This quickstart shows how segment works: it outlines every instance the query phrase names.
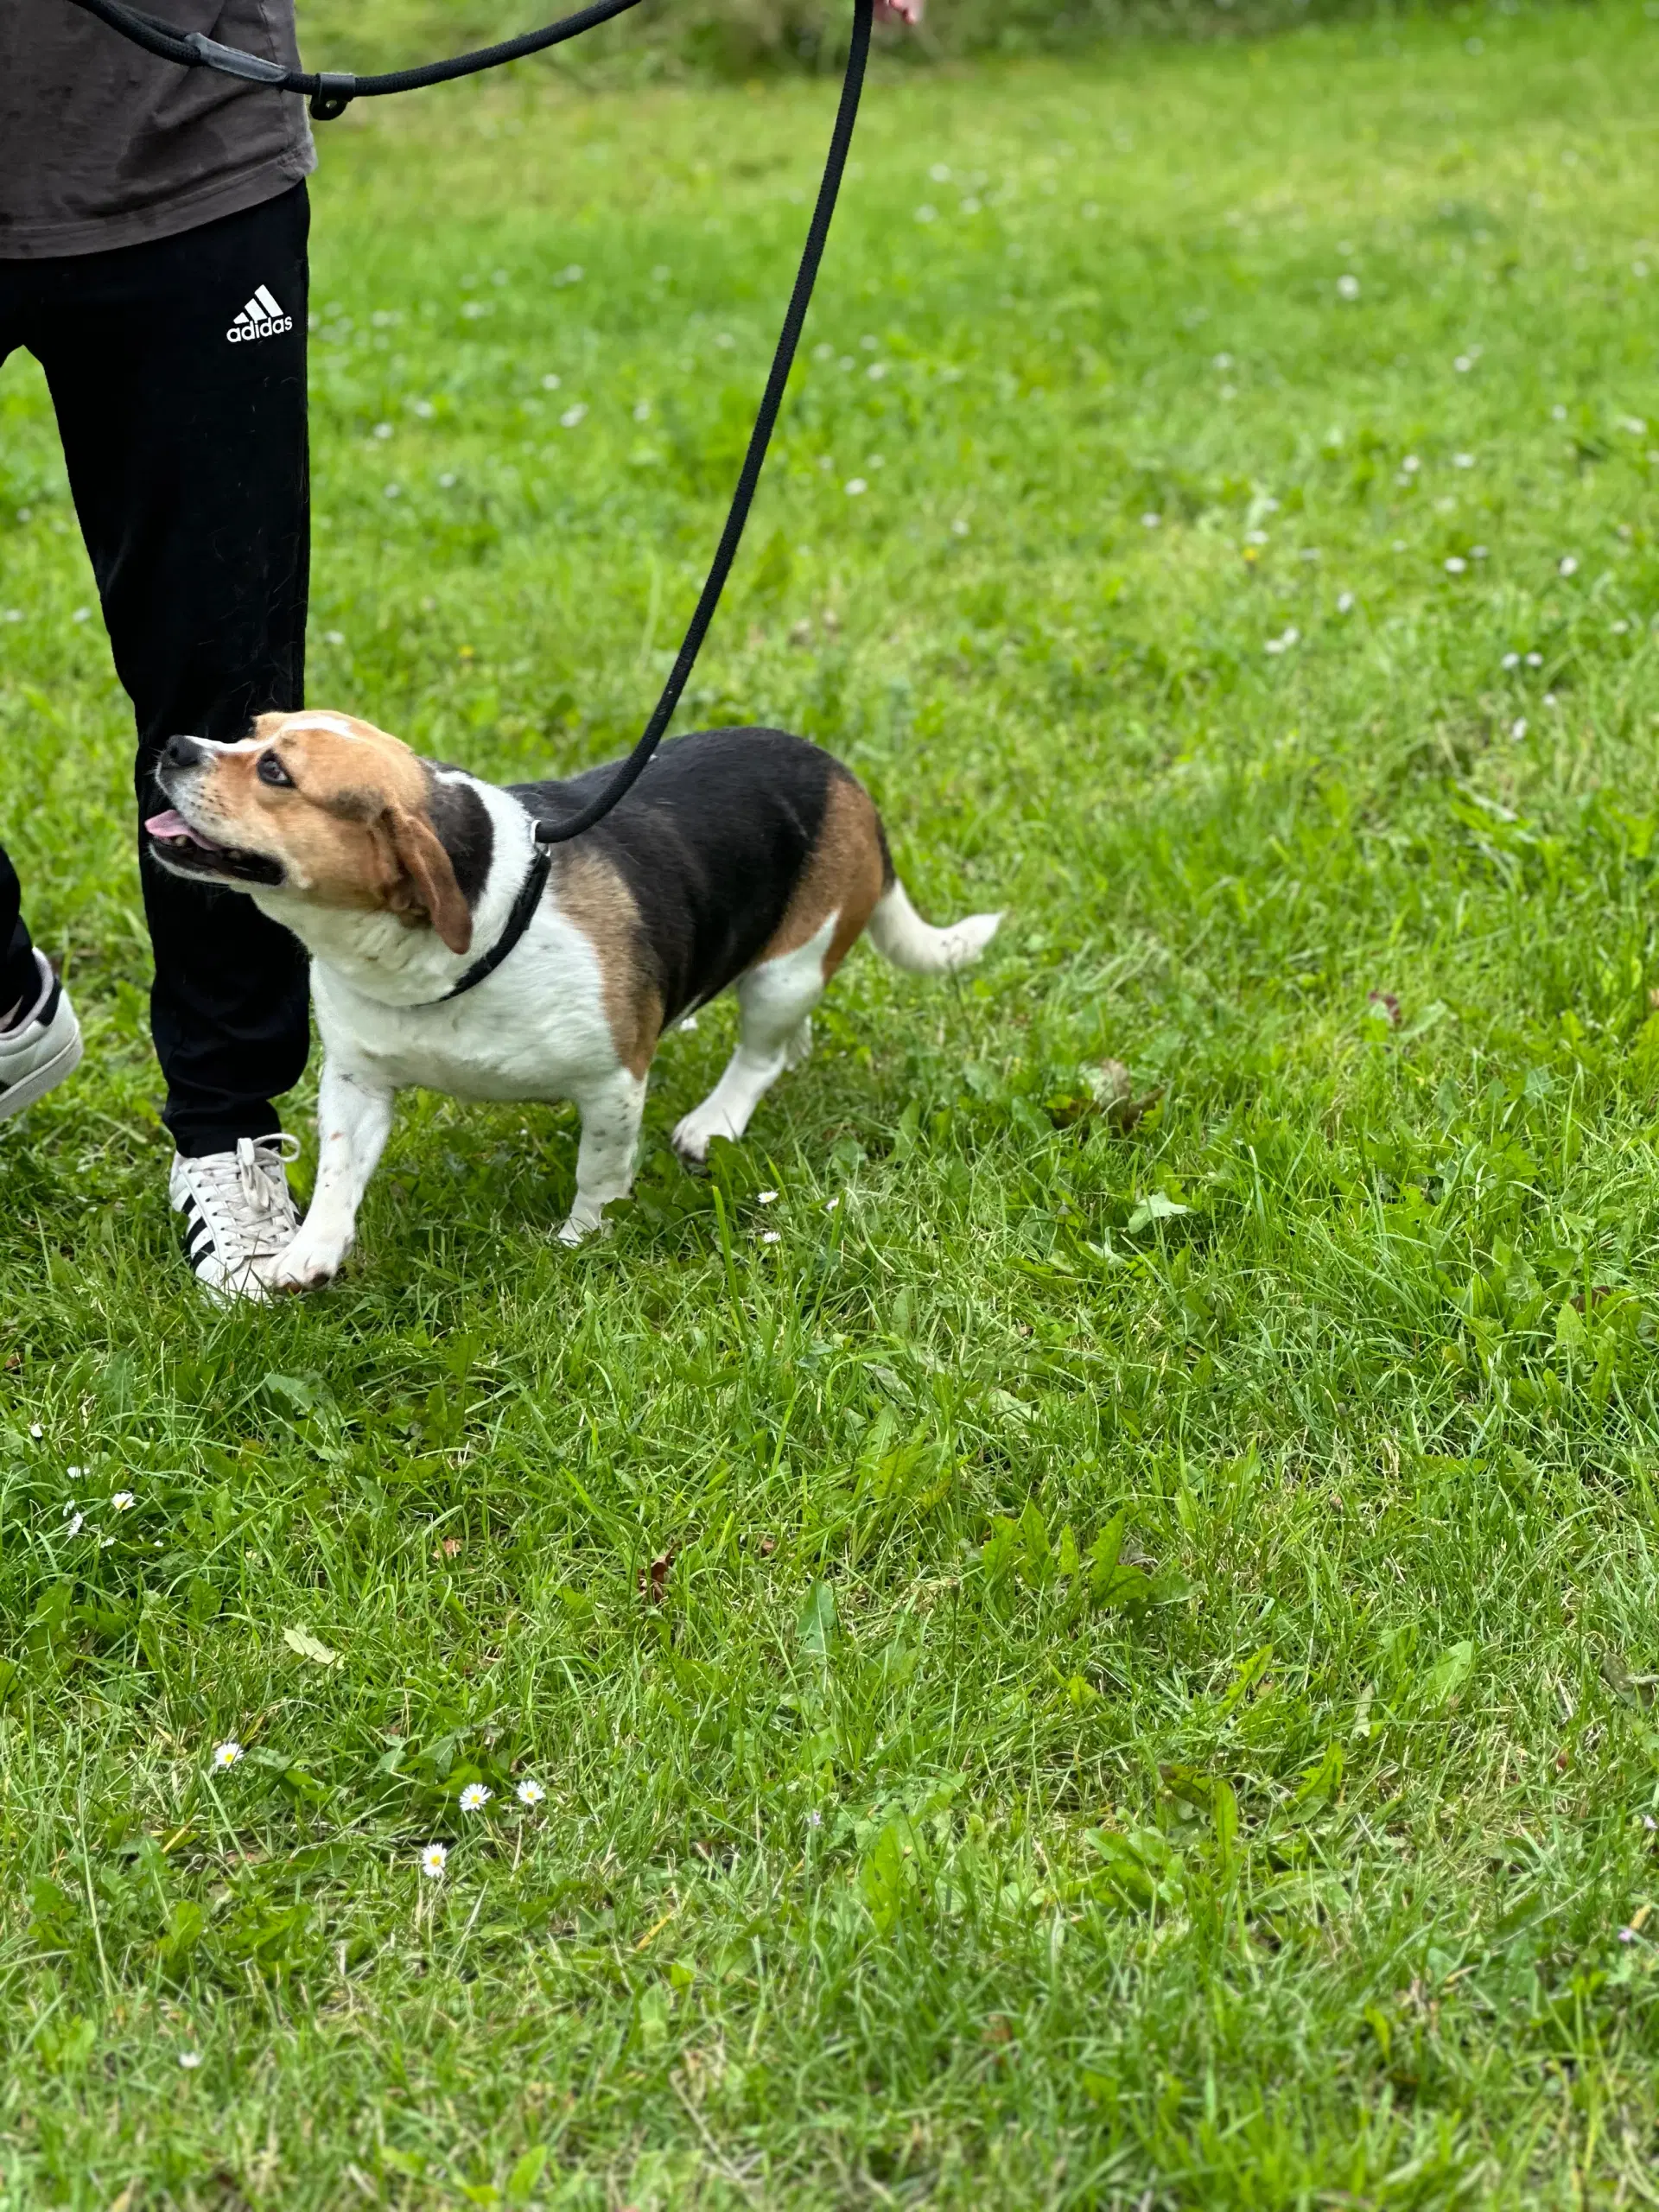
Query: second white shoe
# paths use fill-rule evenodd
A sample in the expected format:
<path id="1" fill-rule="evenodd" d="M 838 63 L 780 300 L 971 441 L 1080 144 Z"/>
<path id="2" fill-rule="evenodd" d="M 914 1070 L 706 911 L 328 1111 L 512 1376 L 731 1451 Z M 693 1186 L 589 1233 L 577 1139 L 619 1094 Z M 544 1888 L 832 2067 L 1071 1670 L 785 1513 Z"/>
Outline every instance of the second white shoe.
<path id="1" fill-rule="evenodd" d="M 243 1299 L 258 1301 L 270 1298 L 270 1270 L 293 1239 L 298 1228 L 297 1211 L 287 1182 L 286 1165 L 300 1153 L 298 1139 L 280 1131 L 259 1139 L 240 1139 L 233 1149 L 194 1158 L 175 1155 L 168 1180 L 171 1208 L 184 1216 L 184 1255 L 200 1284 L 220 1303 Z"/>
<path id="2" fill-rule="evenodd" d="M 16 1115 L 42 1096 L 72 1073 L 82 1058 L 82 1039 L 74 1011 L 44 957 L 36 950 L 34 954 L 39 981 L 39 994 L 32 1007 L 0 1035 L 0 1120 Z"/>

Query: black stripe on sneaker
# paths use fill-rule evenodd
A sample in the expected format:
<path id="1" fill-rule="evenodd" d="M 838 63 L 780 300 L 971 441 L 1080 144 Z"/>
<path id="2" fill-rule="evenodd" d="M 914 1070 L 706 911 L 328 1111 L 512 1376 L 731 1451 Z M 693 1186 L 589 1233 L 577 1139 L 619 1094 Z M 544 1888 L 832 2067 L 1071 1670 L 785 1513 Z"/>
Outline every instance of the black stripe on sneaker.
<path id="1" fill-rule="evenodd" d="M 215 1243 L 210 1225 L 200 1211 L 193 1195 L 187 1193 L 181 1211 L 185 1217 L 183 1248 L 188 1263 L 197 1272 L 203 1258 L 212 1256 L 216 1249 Z"/>

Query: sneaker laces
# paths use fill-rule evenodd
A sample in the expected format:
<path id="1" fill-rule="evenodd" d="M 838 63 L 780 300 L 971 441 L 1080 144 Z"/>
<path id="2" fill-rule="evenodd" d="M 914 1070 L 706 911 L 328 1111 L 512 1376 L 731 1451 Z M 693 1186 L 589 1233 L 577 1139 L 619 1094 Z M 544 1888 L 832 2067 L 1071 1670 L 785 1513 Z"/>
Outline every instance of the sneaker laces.
<path id="1" fill-rule="evenodd" d="M 297 1137 L 280 1130 L 264 1139 L 239 1138 L 233 1151 L 191 1160 L 190 1178 L 200 1186 L 203 1205 L 221 1212 L 239 1239 L 242 1258 L 251 1261 L 277 1256 L 286 1247 L 296 1228 L 296 1207 L 285 1178 L 287 1164 L 297 1159 L 302 1147 Z"/>

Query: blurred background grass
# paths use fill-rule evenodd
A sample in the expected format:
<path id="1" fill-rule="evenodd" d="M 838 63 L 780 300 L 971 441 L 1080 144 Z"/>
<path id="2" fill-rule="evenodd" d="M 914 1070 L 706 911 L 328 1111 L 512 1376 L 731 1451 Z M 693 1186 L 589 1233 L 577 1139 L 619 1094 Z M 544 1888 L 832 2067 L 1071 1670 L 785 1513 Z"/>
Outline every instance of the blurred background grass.
<path id="1" fill-rule="evenodd" d="M 1405 10 L 1371 0 L 932 0 L 920 31 L 878 33 L 884 54 L 907 67 L 926 67 L 974 54 L 1072 52 L 1110 40 L 1206 40 L 1263 36 L 1312 20 L 1442 14 L 1473 18 L 1478 11 L 1465 0 L 1423 0 Z M 526 67 L 555 68 L 575 80 L 610 86 L 632 79 L 735 78 L 840 67 L 851 13 L 848 0 L 645 0 L 627 16 Z M 300 25 L 307 60 L 315 67 L 355 67 L 361 73 L 491 43 L 555 17 L 564 0 L 300 0 Z M 1520 13 L 1522 0 L 1509 0 L 1500 12 Z"/>

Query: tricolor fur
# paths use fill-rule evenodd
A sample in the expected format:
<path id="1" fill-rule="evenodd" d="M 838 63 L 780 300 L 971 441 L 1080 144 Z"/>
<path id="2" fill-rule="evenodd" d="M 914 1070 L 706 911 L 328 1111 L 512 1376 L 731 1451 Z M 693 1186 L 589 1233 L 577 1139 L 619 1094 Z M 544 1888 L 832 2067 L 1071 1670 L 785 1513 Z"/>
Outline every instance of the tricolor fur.
<path id="1" fill-rule="evenodd" d="M 444 995 L 502 936 L 535 856 L 534 819 L 568 817 L 612 772 L 502 788 L 421 759 L 398 740 L 349 715 L 311 711 L 263 716 L 238 744 L 174 738 L 157 774 L 170 809 L 146 824 L 156 858 L 176 872 L 241 888 L 308 944 L 324 1061 L 319 1098 L 320 1171 L 310 1212 L 273 1280 L 299 1288 L 331 1279 L 352 1247 L 356 1211 L 388 1135 L 396 1092 L 414 1084 L 474 1099 L 572 1099 L 582 1117 L 575 1204 L 561 1234 L 572 1243 L 601 1225 L 603 1207 L 631 1185 L 649 1066 L 664 1029 L 732 985 L 740 1002 L 740 1043 L 715 1090 L 672 1133 L 687 1165 L 703 1166 L 713 1137 L 739 1138 L 771 1082 L 806 1052 L 812 1007 L 861 931 L 899 968 L 942 974 L 978 957 L 999 917 L 978 915 L 938 931 L 918 918 L 893 873 L 878 810 L 849 770 L 805 740 L 763 728 L 706 731 L 664 744 L 629 796 L 600 825 L 555 852 L 546 891 L 522 940 L 487 979 L 454 1000 Z"/>

